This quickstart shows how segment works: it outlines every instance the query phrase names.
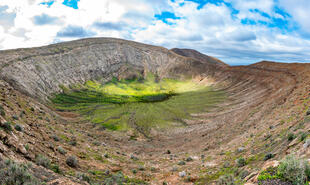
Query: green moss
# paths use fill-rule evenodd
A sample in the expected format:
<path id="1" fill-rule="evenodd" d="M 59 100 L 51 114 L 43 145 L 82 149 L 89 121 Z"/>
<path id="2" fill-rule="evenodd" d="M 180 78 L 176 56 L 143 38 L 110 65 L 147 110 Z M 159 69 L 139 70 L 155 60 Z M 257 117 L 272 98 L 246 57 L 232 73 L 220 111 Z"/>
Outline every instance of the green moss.
<path id="1" fill-rule="evenodd" d="M 63 93 L 54 96 L 51 100 L 55 108 L 61 111 L 73 111 L 79 113 L 92 122 L 110 130 L 122 130 L 135 129 L 147 136 L 151 128 L 164 128 L 172 125 L 181 127 L 185 125 L 184 119 L 192 119 L 191 114 L 204 112 L 213 107 L 218 103 L 224 100 L 226 94 L 221 91 L 214 91 L 211 87 L 207 87 L 190 81 L 181 81 L 170 79 L 165 79 L 158 81 L 153 75 L 144 80 L 139 79 L 133 80 L 120 80 L 114 79 L 110 82 L 103 84 L 93 81 L 89 81 L 83 85 L 75 85 L 70 88 L 62 87 Z"/>

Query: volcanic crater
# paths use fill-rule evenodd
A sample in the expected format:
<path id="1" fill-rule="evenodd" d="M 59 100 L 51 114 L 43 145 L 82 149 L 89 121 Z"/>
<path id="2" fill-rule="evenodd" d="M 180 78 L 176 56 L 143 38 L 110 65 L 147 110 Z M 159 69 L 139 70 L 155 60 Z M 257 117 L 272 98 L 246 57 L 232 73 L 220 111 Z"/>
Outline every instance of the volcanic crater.
<path id="1" fill-rule="evenodd" d="M 248 172 L 247 178 L 242 178 L 242 182 L 255 182 L 254 177 L 265 163 L 264 156 L 270 152 L 275 159 L 280 159 L 288 153 L 296 152 L 302 156 L 310 156 L 310 152 L 302 147 L 303 141 L 288 142 L 285 135 L 292 133 L 308 132 L 310 119 L 307 113 L 310 105 L 310 64 L 292 64 L 264 61 L 246 66 L 230 66 L 217 59 L 189 49 L 169 49 L 119 39 L 107 38 L 91 38 L 34 48 L 0 51 L 0 105 L 3 112 L 0 116 L 1 127 L 5 129 L 5 124 L 9 123 L 13 126 L 20 125 L 23 129 L 23 133 L 14 129 L 8 132 L 4 129 L 0 129 L 0 158 L 9 158 L 17 161 L 34 163 L 29 170 L 37 179 L 48 184 L 109 184 L 107 180 L 120 178 L 121 184 L 212 184 L 224 173 L 237 173 Z M 49 159 L 51 164 L 59 167 L 58 171 L 53 168 L 46 168 L 38 163 L 38 156 L 44 156 Z M 235 167 L 235 160 L 241 157 L 246 158 L 246 165 L 239 168 Z M 78 166 L 73 166 L 68 163 L 68 156 L 74 156 L 78 162 Z"/>

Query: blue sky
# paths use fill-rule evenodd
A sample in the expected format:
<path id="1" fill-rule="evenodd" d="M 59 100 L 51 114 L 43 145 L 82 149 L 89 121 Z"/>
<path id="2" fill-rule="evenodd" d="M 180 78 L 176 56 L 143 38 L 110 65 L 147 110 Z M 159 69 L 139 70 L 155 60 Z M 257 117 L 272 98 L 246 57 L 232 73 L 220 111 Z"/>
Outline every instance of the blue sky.
<path id="1" fill-rule="evenodd" d="M 195 0 L 159 0 L 153 1 L 145 0 L 13 0 L 0 0 L 0 50 L 7 49 L 38 46 L 90 37 L 115 37 L 172 48 L 191 48 L 218 58 L 231 65 L 248 64 L 264 60 L 269 60 L 283 62 L 310 62 L 310 9 L 310 1 L 306 0 Z"/>

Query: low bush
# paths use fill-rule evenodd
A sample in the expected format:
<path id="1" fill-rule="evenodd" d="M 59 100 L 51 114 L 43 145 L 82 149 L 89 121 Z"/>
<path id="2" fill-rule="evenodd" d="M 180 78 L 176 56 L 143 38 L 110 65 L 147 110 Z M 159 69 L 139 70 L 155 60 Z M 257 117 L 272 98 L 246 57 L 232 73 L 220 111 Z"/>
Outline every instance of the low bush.
<path id="1" fill-rule="evenodd" d="M 21 125 L 17 124 L 16 124 L 14 128 L 16 128 L 14 129 L 20 132 L 24 131 L 23 130 L 23 127 Z"/>
<path id="2" fill-rule="evenodd" d="M 13 115 L 12 118 L 12 119 L 17 120 L 19 119 L 17 115 Z"/>
<path id="3" fill-rule="evenodd" d="M 230 174 L 228 175 L 219 176 L 221 177 L 217 180 L 216 185 L 233 185 L 237 184 L 235 182 L 235 178 L 233 177 L 234 176 Z"/>
<path id="4" fill-rule="evenodd" d="M 78 161 L 76 157 L 74 156 L 69 156 L 66 160 L 66 164 L 71 167 L 76 168 L 78 165 Z"/>
<path id="5" fill-rule="evenodd" d="M 245 178 L 250 174 L 249 171 L 245 170 L 244 170 L 240 172 L 239 175 L 240 178 L 243 179 Z"/>
<path id="6" fill-rule="evenodd" d="M 5 116 L 5 112 L 4 108 L 0 105 L 0 114 L 1 116 Z"/>
<path id="7" fill-rule="evenodd" d="M 238 167 L 242 167 L 246 165 L 246 160 L 242 157 L 241 157 L 237 159 L 236 162 Z"/>
<path id="8" fill-rule="evenodd" d="M 72 138 L 69 142 L 70 145 L 74 146 L 78 145 L 77 144 L 76 138 Z"/>
<path id="9" fill-rule="evenodd" d="M 275 179 L 279 179 L 280 178 L 277 171 L 277 167 L 270 167 L 260 173 L 258 177 L 258 180 L 259 182 L 269 180 Z"/>
<path id="10" fill-rule="evenodd" d="M 307 132 L 302 132 L 300 135 L 300 141 L 303 141 L 307 138 L 308 134 Z"/>
<path id="11" fill-rule="evenodd" d="M 89 183 L 91 183 L 91 179 L 87 174 L 83 173 L 77 173 L 77 178 L 80 180 L 85 181 Z"/>
<path id="12" fill-rule="evenodd" d="M 114 174 L 110 177 L 105 179 L 103 183 L 104 184 L 112 184 L 110 185 L 115 184 L 123 184 L 127 181 L 125 177 L 122 172 L 117 172 L 119 173 Z"/>
<path id="13" fill-rule="evenodd" d="M 266 161 L 274 157 L 274 154 L 272 153 L 267 153 L 264 157 L 264 161 Z"/>
<path id="14" fill-rule="evenodd" d="M 55 164 L 51 164 L 53 165 L 50 165 L 50 169 L 56 173 L 60 174 L 61 172 L 60 167 L 59 169 L 59 165 Z"/>
<path id="15" fill-rule="evenodd" d="M 14 162 L 10 160 L 5 160 L 7 161 L 0 161 L 0 184 L 7 185 L 41 185 L 42 183 L 36 178 L 32 176 L 29 172 L 28 166 L 24 164 L 19 164 Z"/>
<path id="16" fill-rule="evenodd" d="M 293 141 L 291 140 L 295 139 L 296 135 L 295 137 L 294 133 L 288 133 L 287 137 L 288 141 Z"/>
<path id="17" fill-rule="evenodd" d="M 259 174 L 258 178 L 259 184 L 262 184 L 262 182 L 271 180 L 278 179 L 284 182 L 288 182 L 294 185 L 302 185 L 306 184 L 306 182 L 310 180 L 310 166 L 308 162 L 302 159 L 298 159 L 294 156 L 293 155 L 289 155 L 281 161 L 278 167 L 272 167 L 268 168 Z"/>
<path id="18" fill-rule="evenodd" d="M 278 176 L 285 180 L 290 182 L 294 184 L 295 185 L 303 185 L 309 177 L 306 176 L 308 176 L 310 167 L 307 161 L 301 159 L 297 159 L 295 156 L 291 155 L 290 155 L 283 159 L 278 167 Z"/>
<path id="19" fill-rule="evenodd" d="M 50 160 L 50 159 L 43 155 L 37 155 L 35 160 L 36 164 L 42 166 L 46 168 L 50 168 L 51 163 Z"/>
<path id="20" fill-rule="evenodd" d="M 9 132 L 12 131 L 12 126 L 11 122 L 7 122 L 3 123 L 2 127 L 5 131 Z"/>
<path id="21" fill-rule="evenodd" d="M 65 149 L 60 146 L 57 148 L 57 150 L 60 154 L 65 155 L 67 153 Z"/>
<path id="22" fill-rule="evenodd" d="M 52 139 L 57 142 L 60 141 L 59 137 L 56 135 L 54 135 L 53 134 Z"/>

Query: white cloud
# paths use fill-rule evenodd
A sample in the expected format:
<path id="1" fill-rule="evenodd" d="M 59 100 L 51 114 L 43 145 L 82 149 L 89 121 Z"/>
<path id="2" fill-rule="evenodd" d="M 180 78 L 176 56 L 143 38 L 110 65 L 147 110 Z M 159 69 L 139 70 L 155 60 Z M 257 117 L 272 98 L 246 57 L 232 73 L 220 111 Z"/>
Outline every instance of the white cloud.
<path id="1" fill-rule="evenodd" d="M 0 0 L 0 7 L 6 8 L 0 12 L 0 49 L 38 46 L 60 41 L 70 40 L 86 36 L 101 36 L 123 38 L 158 45 L 162 45 L 169 48 L 176 47 L 192 48 L 220 58 L 231 63 L 235 62 L 250 61 L 254 62 L 258 60 L 265 59 L 284 61 L 308 61 L 310 57 L 310 43 L 297 32 L 284 32 L 280 28 L 267 26 L 258 24 L 254 25 L 245 25 L 241 23 L 242 18 L 257 21 L 271 22 L 272 20 L 252 10 L 256 9 L 267 14 L 272 17 L 284 19 L 283 15 L 275 12 L 275 6 L 283 7 L 301 27 L 304 33 L 310 33 L 310 22 L 307 20 L 309 16 L 310 3 L 306 0 L 295 1 L 291 0 L 280 0 L 278 5 L 275 0 L 224 0 L 239 12 L 232 17 L 232 9 L 224 3 L 212 4 L 208 3 L 198 10 L 198 4 L 190 1 L 180 0 L 158 0 L 154 1 L 144 0 L 80 0 L 77 10 L 62 4 L 63 0 L 56 0 L 54 4 L 49 7 L 40 3 L 47 0 Z M 159 14 L 164 11 L 172 12 L 181 19 L 167 18 L 168 24 L 154 18 L 154 14 Z M 12 21 L 5 21 L 1 17 L 9 17 Z"/>
<path id="2" fill-rule="evenodd" d="M 301 27 L 303 31 L 304 32 L 310 36 L 310 23 L 309 19 L 310 15 L 310 1 L 308 0 L 297 0 L 299 1 L 293 0 L 279 0 L 279 4 L 286 10 Z"/>

